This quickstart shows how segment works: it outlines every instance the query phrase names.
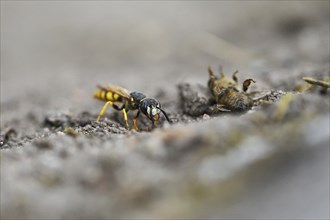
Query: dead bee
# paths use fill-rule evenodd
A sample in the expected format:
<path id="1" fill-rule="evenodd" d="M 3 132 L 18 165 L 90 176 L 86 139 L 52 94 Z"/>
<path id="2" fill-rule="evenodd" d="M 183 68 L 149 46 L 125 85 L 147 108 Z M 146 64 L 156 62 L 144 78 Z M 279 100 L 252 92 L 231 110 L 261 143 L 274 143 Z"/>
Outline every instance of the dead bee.
<path id="1" fill-rule="evenodd" d="M 147 98 L 143 93 L 139 92 L 130 92 L 123 88 L 115 86 L 109 86 L 105 87 L 101 86 L 98 86 L 99 90 L 94 93 L 94 97 L 98 99 L 106 102 L 100 112 L 98 116 L 97 121 L 103 116 L 108 105 L 110 105 L 115 109 L 123 112 L 124 117 L 127 129 L 130 129 L 128 122 L 127 113 L 130 110 L 138 110 L 136 115 L 133 120 L 135 130 L 138 131 L 137 125 L 136 121 L 139 116 L 140 112 L 146 115 L 152 122 L 152 128 L 156 128 L 159 118 L 161 112 L 163 113 L 167 121 L 171 124 L 171 120 L 168 117 L 166 113 L 161 107 L 159 101 L 153 98 Z M 120 107 L 115 104 L 115 102 L 120 102 L 123 104 Z"/>
<path id="2" fill-rule="evenodd" d="M 221 75 L 219 79 L 214 75 L 212 70 L 209 65 L 208 70 L 209 74 L 208 87 L 215 101 L 218 106 L 218 109 L 222 110 L 239 111 L 245 111 L 249 109 L 253 106 L 253 99 L 248 96 L 246 92 L 252 82 L 255 83 L 254 79 L 248 79 L 243 82 L 242 92 L 237 87 L 237 81 L 238 83 L 237 75 L 238 71 L 235 71 L 232 75 L 232 79 L 225 76 L 221 67 Z"/>

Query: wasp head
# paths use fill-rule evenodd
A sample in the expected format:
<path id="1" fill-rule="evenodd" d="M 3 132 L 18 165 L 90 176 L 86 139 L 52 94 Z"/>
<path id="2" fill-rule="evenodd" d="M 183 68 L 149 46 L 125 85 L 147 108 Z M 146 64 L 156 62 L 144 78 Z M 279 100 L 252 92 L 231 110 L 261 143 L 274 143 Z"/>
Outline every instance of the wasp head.
<path id="1" fill-rule="evenodd" d="M 168 117 L 165 111 L 161 109 L 161 105 L 158 100 L 157 100 L 153 98 L 146 98 L 142 100 L 140 104 L 140 109 L 148 118 L 154 122 L 154 121 L 158 121 L 160 113 L 161 112 L 163 113 L 167 120 L 167 121 L 171 123 L 171 121 Z"/>
<path id="2" fill-rule="evenodd" d="M 149 119 L 154 120 L 158 120 L 160 112 L 160 108 L 161 108 L 160 104 L 156 99 L 150 98 L 146 98 L 142 100 L 140 104 L 140 109 Z"/>

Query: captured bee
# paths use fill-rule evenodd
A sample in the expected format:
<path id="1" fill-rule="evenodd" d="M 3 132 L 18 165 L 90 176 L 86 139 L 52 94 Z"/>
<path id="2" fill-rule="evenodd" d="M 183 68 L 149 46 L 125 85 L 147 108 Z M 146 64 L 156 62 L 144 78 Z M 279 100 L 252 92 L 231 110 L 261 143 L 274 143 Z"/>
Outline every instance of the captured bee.
<path id="1" fill-rule="evenodd" d="M 152 98 L 147 98 L 143 93 L 137 92 L 130 92 L 123 88 L 114 86 L 108 86 L 104 87 L 102 86 L 98 86 L 99 90 L 94 93 L 94 97 L 102 101 L 106 102 L 99 114 L 97 118 L 98 122 L 104 114 L 108 105 L 112 106 L 115 109 L 122 112 L 124 116 L 125 123 L 128 130 L 130 129 L 128 122 L 127 113 L 129 111 L 138 110 L 136 115 L 133 119 L 134 130 L 138 131 L 137 124 L 137 119 L 141 112 L 149 118 L 152 122 L 152 128 L 156 127 L 160 116 L 160 112 L 162 112 L 169 123 L 171 123 L 171 121 L 164 110 L 162 110 L 161 105 L 156 99 Z M 121 106 L 116 105 L 115 102 L 123 103 Z"/>
<path id="2" fill-rule="evenodd" d="M 253 99 L 248 96 L 246 92 L 252 82 L 255 83 L 254 79 L 248 79 L 243 82 L 242 91 L 237 88 L 237 81 L 238 83 L 237 75 L 238 71 L 235 71 L 232 75 L 232 79 L 225 76 L 221 67 L 221 74 L 219 78 L 214 75 L 212 70 L 209 65 L 208 70 L 209 74 L 208 87 L 219 109 L 225 110 L 236 111 L 245 111 L 249 109 L 253 106 Z"/>

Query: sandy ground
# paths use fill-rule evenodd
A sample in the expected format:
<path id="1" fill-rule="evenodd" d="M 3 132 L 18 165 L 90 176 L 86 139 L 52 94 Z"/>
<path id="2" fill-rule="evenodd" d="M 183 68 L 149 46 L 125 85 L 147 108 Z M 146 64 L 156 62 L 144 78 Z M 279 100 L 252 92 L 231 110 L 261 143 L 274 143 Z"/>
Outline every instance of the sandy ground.
<path id="1" fill-rule="evenodd" d="M 316 85 L 304 92 L 298 92 L 307 85 L 301 78 L 307 76 L 322 80 L 330 76 L 329 58 L 329 1 L 322 1 L 198 2 L 93 2 L 87 1 L 77 2 L 1 1 L 1 145 L 0 149 L 1 173 L 1 218 L 59 219 L 80 218 L 262 218 L 329 219 L 329 89 L 324 91 Z M 92 94 L 98 84 L 105 85 L 111 84 L 143 92 L 158 99 L 174 123 L 170 125 L 162 118 L 157 128 L 150 132 L 127 131 L 121 113 L 109 108 L 101 122 L 94 122 L 103 103 L 92 98 Z M 210 64 L 217 73 L 220 64 L 228 76 L 237 68 L 240 85 L 246 77 L 256 80 L 249 91 L 256 95 L 266 95 L 269 104 L 255 105 L 249 112 L 241 114 L 222 112 L 213 115 L 209 111 L 191 114 L 197 105 L 208 108 L 210 95 L 205 93 L 208 77 L 207 68 Z M 150 121 L 142 115 L 139 121 L 140 128 L 150 127 Z"/>

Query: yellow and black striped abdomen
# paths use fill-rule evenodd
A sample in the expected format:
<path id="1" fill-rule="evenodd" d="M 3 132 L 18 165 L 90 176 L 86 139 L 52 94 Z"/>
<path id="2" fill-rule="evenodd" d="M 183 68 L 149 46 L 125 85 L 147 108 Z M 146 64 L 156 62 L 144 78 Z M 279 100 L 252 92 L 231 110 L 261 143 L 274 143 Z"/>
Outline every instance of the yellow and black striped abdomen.
<path id="1" fill-rule="evenodd" d="M 116 93 L 109 91 L 103 90 L 99 90 L 94 93 L 94 97 L 100 100 L 105 101 L 117 102 L 121 102 L 123 101 L 123 97 Z"/>

